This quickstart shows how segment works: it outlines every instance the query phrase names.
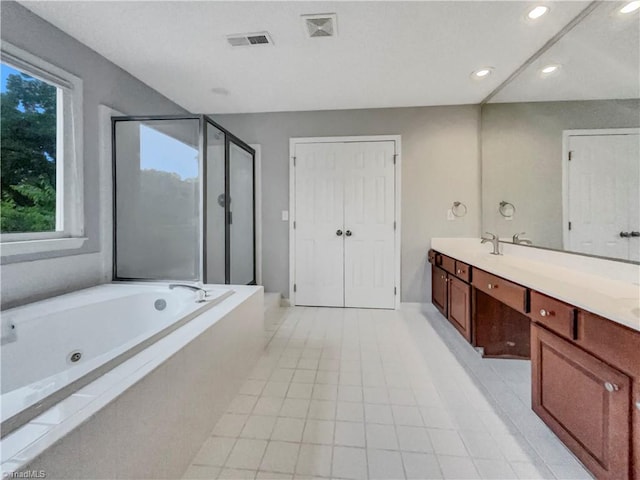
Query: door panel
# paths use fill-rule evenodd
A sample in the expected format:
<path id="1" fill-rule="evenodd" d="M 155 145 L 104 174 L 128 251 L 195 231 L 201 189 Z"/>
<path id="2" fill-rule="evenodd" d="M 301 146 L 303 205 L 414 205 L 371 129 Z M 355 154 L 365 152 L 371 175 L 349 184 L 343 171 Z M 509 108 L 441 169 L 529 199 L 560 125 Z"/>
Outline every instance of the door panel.
<path id="1" fill-rule="evenodd" d="M 352 307 L 385 308 L 393 309 L 395 305 L 395 280 L 394 261 L 395 239 L 394 225 L 395 217 L 395 193 L 394 142 L 356 142 L 343 144 L 345 154 L 344 163 L 344 177 L 345 197 L 344 210 L 345 246 L 344 255 L 345 261 L 344 284 L 345 306 Z"/>
<path id="2" fill-rule="evenodd" d="M 344 229 L 343 162 L 340 151 L 340 144 L 300 144 L 296 146 L 295 195 L 296 226 L 295 231 L 295 263 L 296 304 L 301 305 L 344 307 L 343 242 L 344 236 L 337 236 L 335 231 Z"/>
<path id="3" fill-rule="evenodd" d="M 432 302 L 437 309 L 447 318 L 448 310 L 447 272 L 434 265 L 432 267 Z"/>
<path id="4" fill-rule="evenodd" d="M 254 192 L 254 158 L 252 154 L 235 144 L 230 142 L 229 159 L 229 188 L 230 202 L 229 207 L 231 216 L 230 225 L 230 284 L 247 285 L 255 282 L 254 242 L 255 238 L 254 225 L 254 196 L 245 192 Z"/>
<path id="5" fill-rule="evenodd" d="M 533 409 L 578 457 L 599 479 L 629 478 L 630 433 L 629 417 L 631 383 L 629 377 L 555 335 L 532 323 L 532 341 Z"/>
<path id="6" fill-rule="evenodd" d="M 455 277 L 449 274 L 448 279 L 449 299 L 448 318 L 452 324 L 464 337 L 467 341 L 471 342 L 471 314 L 470 310 L 471 300 L 471 286 Z"/>

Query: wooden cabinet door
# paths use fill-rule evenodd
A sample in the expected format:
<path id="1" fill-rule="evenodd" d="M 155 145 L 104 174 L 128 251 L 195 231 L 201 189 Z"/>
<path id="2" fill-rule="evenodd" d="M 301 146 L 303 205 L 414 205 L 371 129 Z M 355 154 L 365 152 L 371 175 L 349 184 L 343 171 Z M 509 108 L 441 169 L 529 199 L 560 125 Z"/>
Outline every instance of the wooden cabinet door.
<path id="1" fill-rule="evenodd" d="M 632 478 L 636 480 L 640 480 L 640 377 L 635 379 L 633 385 L 632 408 L 632 443 L 633 441 L 632 450 Z"/>
<path id="2" fill-rule="evenodd" d="M 442 269 L 434 265 L 432 268 L 432 302 L 441 313 L 446 317 L 447 315 L 448 300 L 447 283 L 447 273 Z"/>
<path id="3" fill-rule="evenodd" d="M 449 276 L 448 286 L 449 292 L 448 319 L 452 324 L 464 337 L 467 341 L 471 342 L 471 286 L 455 277 Z"/>
<path id="4" fill-rule="evenodd" d="M 630 477 L 630 443 L 631 437 L 629 417 L 631 394 L 631 382 L 629 377 L 554 334 L 532 323 L 532 397 L 533 409 L 588 468 L 599 479 L 621 479 Z"/>

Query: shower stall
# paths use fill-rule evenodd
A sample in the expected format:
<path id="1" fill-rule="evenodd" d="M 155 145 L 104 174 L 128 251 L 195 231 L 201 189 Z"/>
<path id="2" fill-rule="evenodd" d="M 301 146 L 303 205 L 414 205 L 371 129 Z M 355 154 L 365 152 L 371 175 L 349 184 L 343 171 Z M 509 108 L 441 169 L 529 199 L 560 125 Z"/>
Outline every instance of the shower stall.
<path id="1" fill-rule="evenodd" d="M 256 284 L 255 150 L 247 144 L 217 124 L 206 115 L 185 115 L 181 116 L 132 116 L 112 118 L 113 181 L 114 189 L 114 245 L 113 280 L 184 280 L 218 284 Z"/>

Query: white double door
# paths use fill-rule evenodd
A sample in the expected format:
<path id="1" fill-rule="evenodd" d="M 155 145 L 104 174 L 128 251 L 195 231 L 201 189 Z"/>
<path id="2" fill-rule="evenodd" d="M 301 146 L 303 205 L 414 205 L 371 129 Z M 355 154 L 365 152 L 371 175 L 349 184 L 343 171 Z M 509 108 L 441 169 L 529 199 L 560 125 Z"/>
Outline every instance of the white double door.
<path id="1" fill-rule="evenodd" d="M 395 179 L 395 141 L 373 141 L 367 142 L 317 143 L 295 144 L 294 190 L 295 202 L 294 254 L 295 260 L 294 274 L 295 303 L 299 305 L 393 309 L 395 305 Z"/>
<path id="2" fill-rule="evenodd" d="M 568 198 L 567 212 L 571 226 L 568 230 L 568 249 L 577 252 L 636 261 L 640 261 L 640 134 L 637 129 L 628 129 L 626 133 L 588 132 L 568 136 L 568 148 L 571 153 L 571 159 L 568 163 Z"/>

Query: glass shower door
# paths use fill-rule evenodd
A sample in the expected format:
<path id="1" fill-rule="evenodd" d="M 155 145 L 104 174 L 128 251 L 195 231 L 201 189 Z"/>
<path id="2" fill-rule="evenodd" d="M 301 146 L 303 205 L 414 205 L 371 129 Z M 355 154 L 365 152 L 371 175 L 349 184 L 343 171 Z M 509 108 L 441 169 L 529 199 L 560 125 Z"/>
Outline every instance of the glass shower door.
<path id="1" fill-rule="evenodd" d="M 226 284 L 226 279 L 226 229 L 225 214 L 226 210 L 225 199 L 225 152 L 226 134 L 207 120 L 205 125 L 206 151 L 206 174 L 207 180 L 206 201 L 206 269 L 205 282 L 211 284 Z"/>
<path id="2" fill-rule="evenodd" d="M 254 153 L 230 141 L 229 146 L 229 166 L 228 170 L 229 194 L 229 256 L 230 260 L 229 271 L 230 275 L 229 282 L 233 284 L 255 284 L 256 280 L 255 269 L 255 233 L 254 228 L 255 224 L 254 211 L 255 204 L 254 193 Z"/>
<path id="3" fill-rule="evenodd" d="M 213 284 L 256 284 L 254 163 L 255 153 L 253 149 L 205 115 L 113 117 L 114 215 L 114 280 L 181 280 L 202 281 Z"/>
<path id="4" fill-rule="evenodd" d="M 116 139 L 114 152 L 115 208 L 115 265 L 114 278 L 119 279 L 195 280 L 201 278 L 200 179 L 199 131 L 200 123 L 198 118 L 165 120 L 114 120 L 114 126 Z"/>

